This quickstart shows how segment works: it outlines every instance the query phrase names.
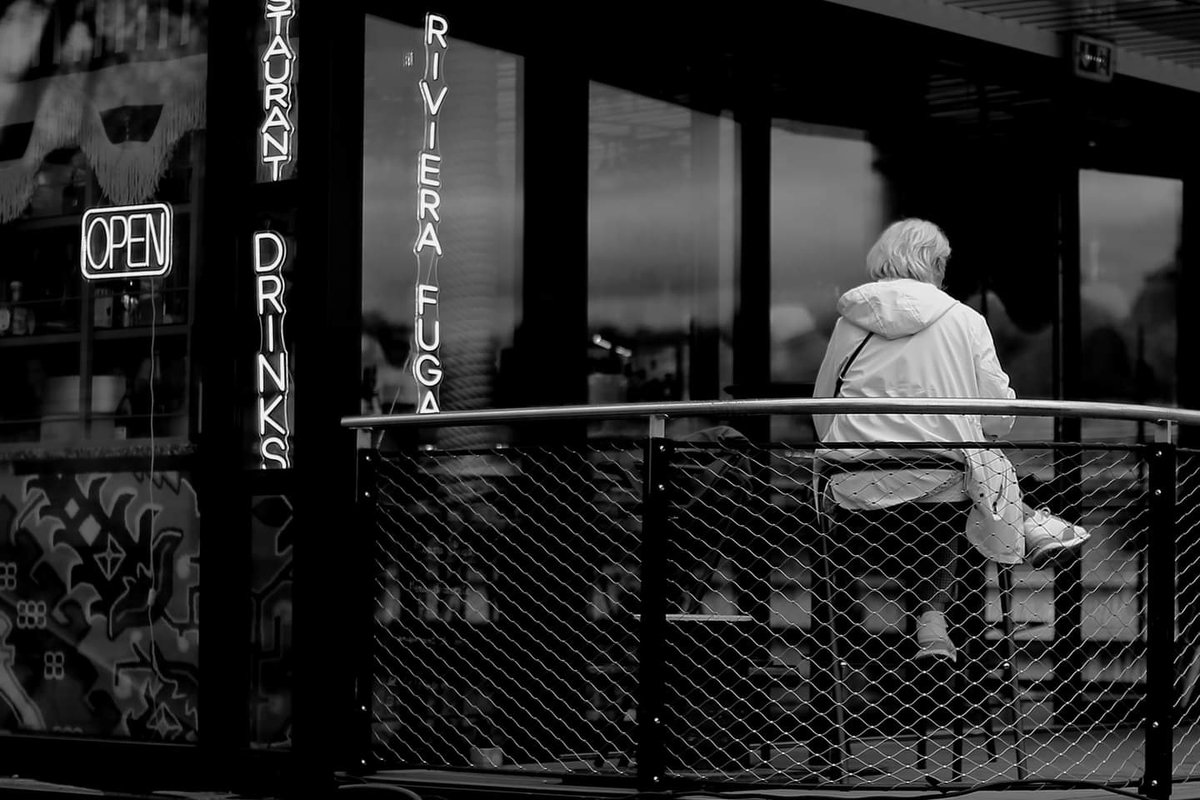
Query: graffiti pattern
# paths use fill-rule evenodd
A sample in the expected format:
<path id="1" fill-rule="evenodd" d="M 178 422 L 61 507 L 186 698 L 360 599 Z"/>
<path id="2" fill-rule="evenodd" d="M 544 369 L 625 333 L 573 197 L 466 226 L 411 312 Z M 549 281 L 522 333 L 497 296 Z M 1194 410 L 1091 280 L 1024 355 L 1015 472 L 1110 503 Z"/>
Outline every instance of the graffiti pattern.
<path id="1" fill-rule="evenodd" d="M 251 746 L 257 748 L 286 748 L 291 746 L 292 666 L 292 533 L 290 529 L 294 510 L 288 499 L 281 495 L 264 495 L 251 498 L 252 515 L 251 632 L 252 650 Z"/>
<path id="2" fill-rule="evenodd" d="M 190 742 L 198 736 L 199 521 L 195 492 L 188 478 L 178 472 L 0 475 L 0 730 L 56 732 L 157 741 Z"/>

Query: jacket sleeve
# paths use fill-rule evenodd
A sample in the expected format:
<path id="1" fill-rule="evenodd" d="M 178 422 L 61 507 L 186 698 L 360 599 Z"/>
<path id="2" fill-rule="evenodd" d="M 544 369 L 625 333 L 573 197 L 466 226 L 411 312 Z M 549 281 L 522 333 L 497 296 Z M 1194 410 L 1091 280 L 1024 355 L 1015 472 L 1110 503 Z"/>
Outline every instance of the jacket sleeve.
<path id="1" fill-rule="evenodd" d="M 839 332 L 842 327 L 842 322 L 839 318 L 830 337 L 828 345 L 815 382 L 813 394 L 813 398 L 825 398 L 832 397 L 836 381 L 837 361 L 835 357 L 836 344 L 839 338 Z M 813 420 L 818 440 L 824 441 L 833 422 L 833 415 L 821 415 L 813 414 Z"/>
<path id="2" fill-rule="evenodd" d="M 992 336 L 985 320 L 981 317 L 976 320 L 974 339 L 975 347 L 974 359 L 977 383 L 980 397 L 986 399 L 1015 399 L 1015 392 L 1010 386 L 1009 377 L 1002 368 L 998 360 Z M 989 436 L 1002 436 L 1010 432 L 1015 422 L 1014 416 L 983 416 L 981 421 L 984 433 Z"/>

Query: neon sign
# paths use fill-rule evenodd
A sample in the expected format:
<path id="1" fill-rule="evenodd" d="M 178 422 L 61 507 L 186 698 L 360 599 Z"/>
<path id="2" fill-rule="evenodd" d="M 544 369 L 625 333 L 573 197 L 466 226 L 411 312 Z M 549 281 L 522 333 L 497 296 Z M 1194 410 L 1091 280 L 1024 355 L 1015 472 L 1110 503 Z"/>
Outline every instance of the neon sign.
<path id="1" fill-rule="evenodd" d="M 291 467 L 292 441 L 289 404 L 290 382 L 289 356 L 284 339 L 284 321 L 286 316 L 285 285 L 282 269 L 289 255 L 285 239 L 274 231 L 261 231 L 254 234 L 253 259 L 255 278 L 255 306 L 260 325 L 260 345 L 255 367 L 257 396 L 258 446 L 262 469 L 282 469 Z"/>
<path id="2" fill-rule="evenodd" d="M 437 272 L 438 262 L 443 253 L 438 233 L 442 161 L 438 136 L 439 114 L 448 91 L 444 71 L 448 25 L 445 17 L 427 13 L 424 28 L 425 74 L 419 85 L 424 107 L 423 146 L 419 155 L 417 175 L 417 211 L 418 235 L 413 249 L 417 260 L 418 274 L 415 295 L 415 330 L 416 355 L 411 366 L 418 390 L 417 413 L 436 413 L 440 411 L 438 390 L 444 375 L 440 358 L 439 290 Z"/>
<path id="3" fill-rule="evenodd" d="M 266 0 L 264 15 L 271 39 L 262 57 L 264 86 L 263 91 L 263 108 L 265 116 L 259 131 L 261 164 L 269 166 L 272 181 L 279 181 L 282 168 L 291 161 L 293 125 L 290 116 L 292 105 L 292 79 L 296 55 L 289 43 L 291 21 L 295 14 L 294 0 Z"/>
<path id="4" fill-rule="evenodd" d="M 88 280 L 153 278 L 168 275 L 172 265 L 172 244 L 173 216 L 171 206 L 164 203 L 95 208 L 84 212 L 81 224 L 80 266 L 83 277 Z"/>

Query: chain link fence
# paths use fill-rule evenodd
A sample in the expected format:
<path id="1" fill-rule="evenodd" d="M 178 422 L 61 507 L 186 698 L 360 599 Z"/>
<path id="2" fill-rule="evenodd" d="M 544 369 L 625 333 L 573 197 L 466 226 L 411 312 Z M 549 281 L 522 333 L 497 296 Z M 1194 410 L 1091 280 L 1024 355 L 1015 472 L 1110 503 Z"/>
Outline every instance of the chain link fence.
<path id="1" fill-rule="evenodd" d="M 634 754 L 632 720 L 637 638 L 632 618 L 639 586 L 638 549 L 641 536 L 641 449 L 616 444 L 612 447 L 504 449 L 451 453 L 423 451 L 372 458 L 378 523 L 375 554 L 379 596 L 373 678 L 373 740 L 377 758 L 386 763 L 457 767 L 515 766 L 547 772 L 631 771 Z"/>
<path id="2" fill-rule="evenodd" d="M 967 518 L 957 451 L 894 446 L 885 455 L 906 471 L 829 470 L 829 455 L 808 446 L 754 446 L 731 428 L 712 428 L 650 448 L 640 443 L 590 441 L 587 445 L 368 454 L 363 473 L 372 504 L 377 606 L 371 685 L 372 751 L 377 762 L 393 766 L 499 769 L 558 775 L 645 778 L 707 783 L 810 782 L 879 787 L 1070 780 L 1130 785 L 1145 780 L 1147 721 L 1154 712 L 1147 670 L 1152 513 L 1150 446 L 991 445 L 1013 463 L 1026 503 L 1083 526 L 1091 539 L 1045 566 L 995 564 L 958 536 Z M 1178 532 L 1174 778 L 1189 779 L 1200 760 L 1200 610 L 1193 585 L 1200 577 L 1195 541 L 1200 456 L 1181 451 L 1178 472 Z M 930 609 L 941 610 L 954 658 L 917 656 L 933 628 L 921 622 Z M 913 486 L 945 492 L 941 504 L 902 502 Z M 662 616 L 649 627 L 641 612 L 649 594 L 662 599 Z"/>
<path id="3" fill-rule="evenodd" d="M 1174 654 L 1175 698 L 1175 733 L 1173 755 L 1173 772 L 1175 780 L 1188 780 L 1200 777 L 1200 451 L 1180 449 L 1177 471 L 1177 528 L 1178 536 L 1176 566 L 1176 646 Z"/>

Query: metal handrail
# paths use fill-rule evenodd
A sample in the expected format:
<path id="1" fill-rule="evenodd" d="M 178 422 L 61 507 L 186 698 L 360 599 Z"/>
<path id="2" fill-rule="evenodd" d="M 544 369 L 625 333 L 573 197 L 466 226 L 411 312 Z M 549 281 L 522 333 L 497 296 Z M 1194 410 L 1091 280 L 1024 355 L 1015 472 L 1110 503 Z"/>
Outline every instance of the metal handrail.
<path id="1" fill-rule="evenodd" d="M 1128 404 L 1083 401 L 932 398 L 795 398 L 718 401 L 693 401 L 510 408 L 440 412 L 432 414 L 385 414 L 342 417 L 341 425 L 348 428 L 419 427 L 443 427 L 575 420 L 579 421 L 655 417 L 716 417 L 779 414 L 920 413 L 967 414 L 1117 419 L 1164 424 L 1200 425 L 1200 410 Z"/>

